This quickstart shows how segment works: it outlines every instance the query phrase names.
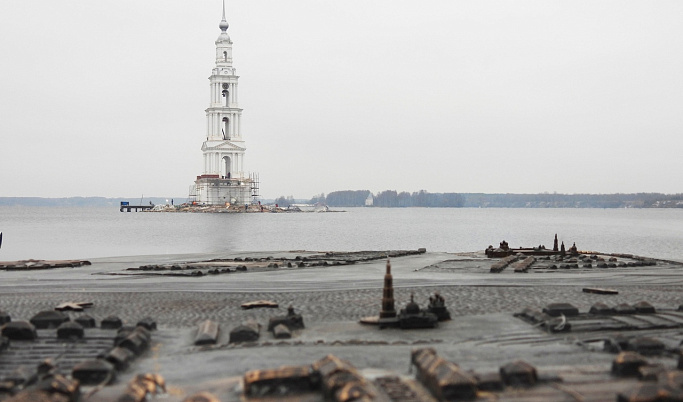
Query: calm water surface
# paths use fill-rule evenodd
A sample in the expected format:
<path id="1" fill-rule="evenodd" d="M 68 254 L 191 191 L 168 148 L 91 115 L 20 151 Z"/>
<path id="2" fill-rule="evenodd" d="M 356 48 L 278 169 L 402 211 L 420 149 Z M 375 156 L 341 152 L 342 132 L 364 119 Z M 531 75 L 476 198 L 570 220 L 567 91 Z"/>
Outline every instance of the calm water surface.
<path id="1" fill-rule="evenodd" d="M 575 241 L 579 249 L 607 252 L 623 252 L 668 259 L 683 260 L 683 210 L 631 209 L 480 209 L 460 208 L 446 209 L 408 208 L 404 209 L 362 208 L 348 208 L 342 213 L 242 214 L 122 213 L 117 208 L 39 207 L 0 207 L 0 231 L 4 232 L 0 260 L 35 259 L 71 259 L 137 255 L 231 251 L 292 250 L 342 251 L 426 248 L 431 251 L 455 252 L 481 250 L 490 244 L 496 246 L 504 238 L 512 247 L 545 245 L 551 248 L 554 233 L 569 247 Z"/>

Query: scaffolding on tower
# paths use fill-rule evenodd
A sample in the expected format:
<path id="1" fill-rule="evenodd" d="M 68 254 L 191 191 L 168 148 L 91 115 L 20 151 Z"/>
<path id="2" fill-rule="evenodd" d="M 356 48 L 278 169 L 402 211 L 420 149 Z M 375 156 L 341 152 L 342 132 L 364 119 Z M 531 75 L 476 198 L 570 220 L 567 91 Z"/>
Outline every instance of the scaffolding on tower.
<path id="1" fill-rule="evenodd" d="M 198 195 L 197 192 L 197 186 L 194 184 L 189 186 L 189 189 L 187 202 L 190 204 L 195 203 L 197 200 Z"/>
<path id="2" fill-rule="evenodd" d="M 256 203 L 257 202 L 257 198 L 260 197 L 259 190 L 260 183 L 259 181 L 259 177 L 258 173 L 250 173 L 251 190 L 252 202 L 252 203 Z"/>

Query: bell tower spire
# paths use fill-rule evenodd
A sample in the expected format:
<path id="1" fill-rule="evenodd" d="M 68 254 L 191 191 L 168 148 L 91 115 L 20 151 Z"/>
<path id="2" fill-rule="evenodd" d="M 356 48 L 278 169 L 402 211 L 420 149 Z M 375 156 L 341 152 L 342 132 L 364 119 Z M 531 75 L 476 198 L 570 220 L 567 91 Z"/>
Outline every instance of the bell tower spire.
<path id="1" fill-rule="evenodd" d="M 229 25 L 227 22 L 225 15 L 225 0 L 223 0 L 222 9 L 222 18 L 220 23 L 219 24 L 219 28 L 222 30 L 220 31 L 226 32 L 229 26 Z"/>
<path id="2" fill-rule="evenodd" d="M 216 45 L 216 63 L 217 67 L 232 67 L 232 42 L 227 32 L 229 25 L 225 16 L 225 1 L 223 0 L 222 17 L 219 26 L 221 32 L 215 43 Z"/>

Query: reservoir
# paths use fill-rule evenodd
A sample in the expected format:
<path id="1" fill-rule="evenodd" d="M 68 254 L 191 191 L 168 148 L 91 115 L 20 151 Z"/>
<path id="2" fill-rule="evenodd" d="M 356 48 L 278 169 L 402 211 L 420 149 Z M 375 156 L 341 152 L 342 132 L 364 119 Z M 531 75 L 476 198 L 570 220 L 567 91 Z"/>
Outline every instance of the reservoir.
<path id="1" fill-rule="evenodd" d="M 683 209 L 531 209 L 493 208 L 344 208 L 345 213 L 224 214 L 170 213 L 120 213 L 117 208 L 91 207 L 38 207 L 12 206 L 0 208 L 0 229 L 4 234 L 0 260 L 39 259 L 82 259 L 121 256 L 271 250 L 345 251 L 425 248 L 429 251 L 456 252 L 482 250 L 505 239 L 512 247 L 551 246 L 555 232 L 568 248 L 575 241 L 579 250 L 628 253 L 665 259 L 683 260 Z"/>

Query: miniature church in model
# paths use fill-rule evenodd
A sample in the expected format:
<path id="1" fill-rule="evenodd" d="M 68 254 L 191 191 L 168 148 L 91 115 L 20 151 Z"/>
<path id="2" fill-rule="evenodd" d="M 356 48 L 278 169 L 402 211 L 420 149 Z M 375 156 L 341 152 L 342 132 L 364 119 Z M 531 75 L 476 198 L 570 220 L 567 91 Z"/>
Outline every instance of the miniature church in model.
<path id="1" fill-rule="evenodd" d="M 232 204 L 241 205 L 251 204 L 258 195 L 258 175 L 245 173 L 244 164 L 246 147 L 241 130 L 241 121 L 242 111 L 238 103 L 238 79 L 232 58 L 232 42 L 227 32 L 229 26 L 225 17 L 225 3 L 223 3 L 223 15 L 219 26 L 221 33 L 215 42 L 216 48 L 215 65 L 209 78 L 210 84 L 210 103 L 206 110 L 207 126 L 206 136 L 201 148 L 203 155 L 203 174 L 197 177 L 190 189 L 190 201 L 201 204 L 216 205 Z"/>

